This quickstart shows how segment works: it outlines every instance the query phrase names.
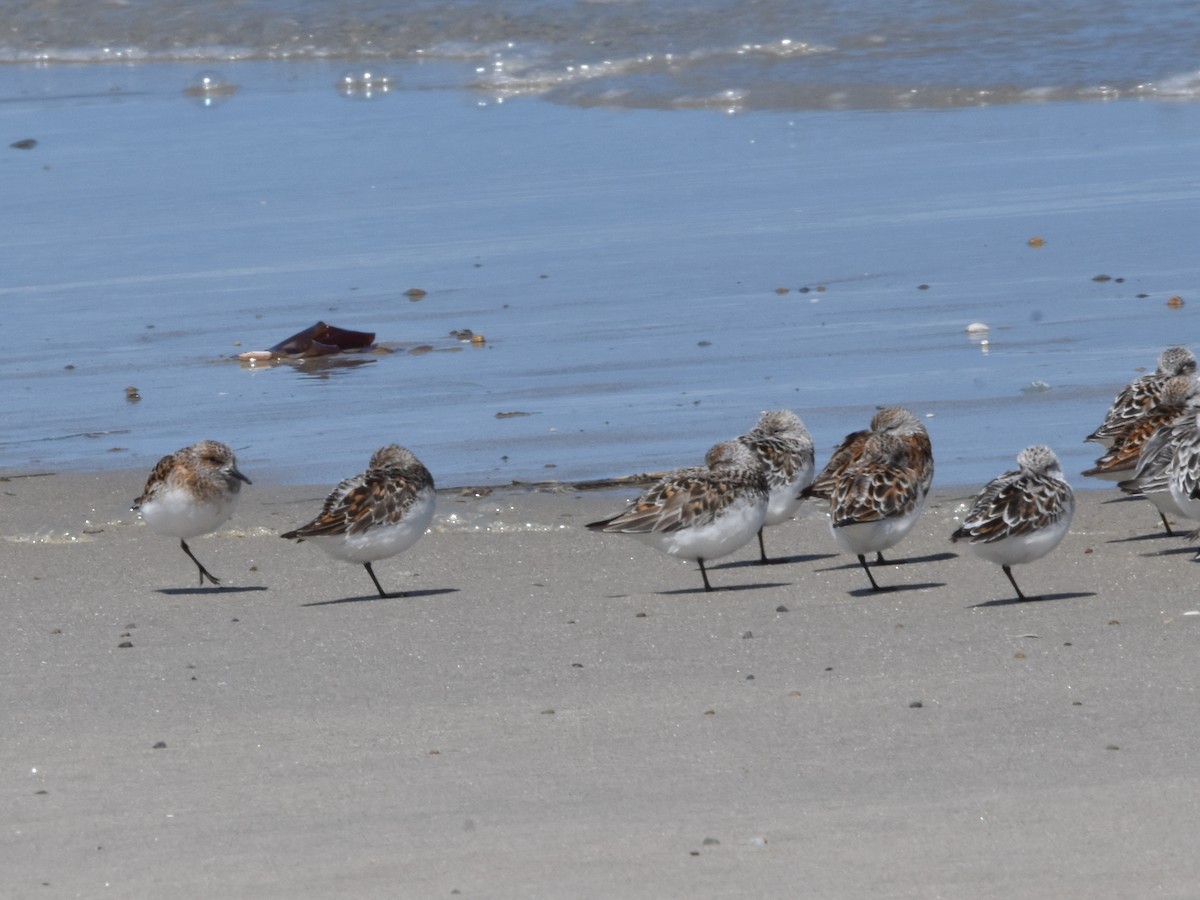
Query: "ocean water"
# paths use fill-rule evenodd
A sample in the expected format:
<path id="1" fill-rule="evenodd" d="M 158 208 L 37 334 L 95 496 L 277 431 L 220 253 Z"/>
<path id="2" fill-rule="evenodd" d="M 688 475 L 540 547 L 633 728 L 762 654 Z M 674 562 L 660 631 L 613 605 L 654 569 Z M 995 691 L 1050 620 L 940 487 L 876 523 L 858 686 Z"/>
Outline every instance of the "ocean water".
<path id="1" fill-rule="evenodd" d="M 442 485 L 599 478 L 696 463 L 711 442 L 749 429 L 762 408 L 795 408 L 824 452 L 881 404 L 904 403 L 927 420 L 943 485 L 973 485 L 998 473 L 1026 443 L 1049 442 L 1076 472 L 1096 455 L 1080 440 L 1098 422 L 1114 392 L 1170 344 L 1191 342 L 1200 280 L 1194 237 L 1200 224 L 1195 10 L 1178 3 L 1087 5 L 787 3 L 244 3 L 219 6 L 134 1 L 110 4 L 0 4 L 0 182 L 5 190 L 0 319 L 6 337 L 0 471 L 141 467 L 201 436 L 229 441 L 251 478 L 323 484 L 360 470 L 375 447 L 396 440 L 421 455 Z M 318 320 L 376 333 L 382 352 L 266 367 L 240 365 L 237 353 L 268 347 Z M 990 325 L 986 345 L 964 333 L 976 321 Z"/>
<path id="2" fill-rule="evenodd" d="M 1083 0 L 970 0 L 966 2 L 849 0 L 433 0 L 260 0 L 202 5 L 185 0 L 40 0 L 0 3 L 0 62 L 72 63 L 270 59 L 295 61 L 337 59 L 398 63 L 432 59 L 472 60 L 471 86 L 503 96 L 534 94 L 573 104 L 661 108 L 708 107 L 723 109 L 901 108 L 1140 96 L 1193 97 L 1200 88 L 1195 51 L 1200 18 L 1195 4 L 1173 0 L 1142 0 L 1097 4 Z"/>

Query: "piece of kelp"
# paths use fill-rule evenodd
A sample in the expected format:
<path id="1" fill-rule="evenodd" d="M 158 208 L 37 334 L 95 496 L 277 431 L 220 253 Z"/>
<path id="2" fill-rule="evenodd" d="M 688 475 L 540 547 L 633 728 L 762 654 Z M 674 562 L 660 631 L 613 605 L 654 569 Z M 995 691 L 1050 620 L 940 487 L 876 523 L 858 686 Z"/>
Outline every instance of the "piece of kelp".
<path id="1" fill-rule="evenodd" d="M 291 336 L 270 348 L 270 352 L 276 356 L 294 358 L 306 358 L 329 355 L 348 350 L 358 350 L 372 347 L 376 334 L 343 329 L 319 321 L 312 326 Z"/>

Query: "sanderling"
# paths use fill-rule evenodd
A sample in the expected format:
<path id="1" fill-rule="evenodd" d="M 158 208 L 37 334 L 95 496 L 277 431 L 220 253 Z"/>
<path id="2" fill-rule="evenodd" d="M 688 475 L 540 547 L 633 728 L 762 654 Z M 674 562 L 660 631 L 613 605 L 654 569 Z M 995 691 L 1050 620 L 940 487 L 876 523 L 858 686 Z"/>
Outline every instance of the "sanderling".
<path id="1" fill-rule="evenodd" d="M 814 472 L 814 451 L 812 439 L 801 419 L 789 410 L 764 411 L 755 427 L 737 440 L 748 447 L 762 463 L 770 494 L 764 527 L 779 524 L 794 517 L 803 502 L 800 492 L 812 483 Z M 758 533 L 761 563 L 769 562 L 765 549 L 762 528 Z"/>
<path id="2" fill-rule="evenodd" d="M 1164 442 L 1171 448 L 1171 456 L 1166 468 L 1166 479 L 1169 492 L 1178 510 L 1183 516 L 1195 520 L 1200 519 L 1200 403 L 1193 400 L 1172 427 L 1168 438 L 1159 433 L 1147 448 L 1147 455 L 1163 452 L 1161 447 Z M 1200 529 L 1188 535 L 1193 541 L 1200 537 Z"/>
<path id="3" fill-rule="evenodd" d="M 1128 479 L 1135 468 L 1142 451 L 1148 441 L 1163 426 L 1170 427 L 1183 413 L 1188 400 L 1195 390 L 1196 384 L 1191 376 L 1181 375 L 1170 378 L 1163 384 L 1158 403 L 1140 416 L 1129 420 L 1115 433 L 1113 442 L 1106 452 L 1096 460 L 1095 466 L 1081 473 L 1085 476 L 1120 482 Z"/>
<path id="4" fill-rule="evenodd" d="M 134 501 L 132 509 L 139 512 L 148 526 L 157 533 L 179 538 L 181 548 L 198 567 L 201 586 L 206 578 L 215 586 L 221 583 L 195 558 L 185 539 L 214 531 L 231 517 L 238 501 L 241 483 L 251 483 L 237 468 L 235 454 L 226 444 L 206 439 L 163 457 L 154 468 L 141 495 Z"/>
<path id="5" fill-rule="evenodd" d="M 394 444 L 379 449 L 372 456 L 366 471 L 339 483 L 327 497 L 320 514 L 309 523 L 280 536 L 286 539 L 311 541 L 334 558 L 363 565 L 381 597 L 388 597 L 373 571 L 372 562 L 391 557 L 411 547 L 426 531 L 432 519 L 436 502 L 433 478 L 424 465 L 407 449 Z"/>
<path id="6" fill-rule="evenodd" d="M 912 412 L 902 407 L 882 407 L 871 418 L 870 428 L 849 434 L 832 454 L 830 460 L 807 489 L 801 492 L 803 496 L 829 500 L 843 472 L 858 462 L 869 436 L 874 433 L 886 433 L 900 438 L 903 443 L 909 466 L 916 474 L 922 503 L 931 486 L 934 472 L 934 465 L 931 444 L 927 430 Z"/>
<path id="7" fill-rule="evenodd" d="M 706 592 L 712 590 L 705 568 L 705 561 L 725 556 L 749 542 L 763 526 L 767 514 L 769 490 L 762 465 L 748 447 L 736 441 L 727 441 L 712 447 L 706 456 L 707 466 L 683 468 L 669 472 L 620 514 L 585 526 L 593 531 L 630 534 L 661 551 L 680 558 L 697 560 Z"/>
<path id="8" fill-rule="evenodd" d="M 882 551 L 894 546 L 907 535 L 917 520 L 923 508 L 925 493 L 922 487 L 922 473 L 912 465 L 910 443 L 905 438 L 888 431 L 873 431 L 863 440 L 859 454 L 837 476 L 830 498 L 830 526 L 835 540 L 841 549 L 856 555 L 874 590 L 880 591 L 864 555 L 876 552 L 878 561 L 882 561 Z"/>
<path id="9" fill-rule="evenodd" d="M 1176 451 L 1174 428 L 1189 414 L 1189 406 L 1185 406 L 1184 412 L 1171 423 L 1164 423 L 1144 442 L 1133 470 L 1126 473 L 1126 479 L 1118 483 L 1117 487 L 1127 494 L 1144 497 L 1155 506 L 1168 536 L 1174 536 L 1168 517 L 1189 518 L 1189 513 L 1177 503 L 1170 487 L 1169 470 Z"/>
<path id="10" fill-rule="evenodd" d="M 969 539 L 971 551 L 982 559 L 999 564 L 1022 601 L 1026 599 L 1012 575 L 1011 566 L 1029 563 L 1042 558 L 1054 549 L 1068 532 L 1074 510 L 1074 494 L 1064 478 L 1056 454 L 1046 445 L 1032 445 L 1017 455 L 1018 470 L 1007 472 L 988 483 L 975 499 L 961 526 L 951 535 L 950 540 Z"/>
<path id="11" fill-rule="evenodd" d="M 1160 354 L 1156 372 L 1139 377 L 1125 387 L 1114 399 L 1101 425 L 1083 440 L 1093 441 L 1107 447 L 1111 446 L 1128 421 L 1139 418 L 1159 403 L 1163 387 L 1168 379 L 1180 375 L 1193 375 L 1197 369 L 1197 359 L 1187 347 L 1174 346 L 1166 349 Z"/>
<path id="12" fill-rule="evenodd" d="M 934 464 L 930 439 L 926 429 L 912 412 L 902 407 L 882 407 L 874 414 L 868 429 L 849 434 L 833 453 L 829 461 L 807 489 L 801 492 L 801 497 L 831 500 L 837 485 L 845 473 L 860 462 L 868 439 L 874 434 L 888 434 L 899 439 L 902 445 L 907 465 L 914 475 L 917 492 L 918 511 L 922 508 L 931 486 L 934 472 Z M 877 551 L 876 562 L 884 563 L 882 553 Z"/>

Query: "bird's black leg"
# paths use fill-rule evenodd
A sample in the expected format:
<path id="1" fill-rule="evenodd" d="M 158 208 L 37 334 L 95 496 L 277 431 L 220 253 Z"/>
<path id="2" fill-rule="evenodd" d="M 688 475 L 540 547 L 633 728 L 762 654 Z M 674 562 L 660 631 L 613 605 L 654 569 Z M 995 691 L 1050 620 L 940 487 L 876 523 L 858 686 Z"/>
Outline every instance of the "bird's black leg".
<path id="1" fill-rule="evenodd" d="M 1160 512 L 1160 517 L 1162 521 L 1164 527 L 1168 536 L 1174 536 L 1174 533 L 1167 518 L 1164 513 Z"/>
<path id="2" fill-rule="evenodd" d="M 1006 565 L 1002 565 L 1002 569 L 1010 581 L 1017 593 L 1018 599 L 1023 600 L 1027 599 L 1018 586 L 1012 574 L 1010 566 Z"/>
<path id="3" fill-rule="evenodd" d="M 381 598 L 387 598 L 388 596 L 382 587 L 374 572 L 370 562 L 364 562 L 364 567 L 374 583 Z"/>
<path id="4" fill-rule="evenodd" d="M 764 528 L 760 528 L 758 532 L 758 540 L 760 548 L 760 564 L 767 564 L 769 561 L 765 551 L 765 547 L 763 535 Z"/>
<path id="5" fill-rule="evenodd" d="M 876 582 L 867 563 L 863 554 L 858 554 L 858 559 L 867 575 L 873 590 L 877 591 L 881 590 L 879 586 Z"/>
<path id="6" fill-rule="evenodd" d="M 877 551 L 875 563 L 878 564 L 885 564 L 886 562 L 885 558 L 883 557 L 882 552 Z"/>
<path id="7" fill-rule="evenodd" d="M 704 561 L 701 557 L 698 561 L 704 584 L 706 591 L 712 591 L 713 589 L 710 584 L 705 569 Z"/>
<path id="8" fill-rule="evenodd" d="M 192 553 L 185 540 L 181 539 L 180 542 L 181 547 L 187 555 L 198 567 L 200 579 L 199 583 L 202 587 L 206 576 L 213 585 L 220 585 L 220 581 L 207 570 Z"/>

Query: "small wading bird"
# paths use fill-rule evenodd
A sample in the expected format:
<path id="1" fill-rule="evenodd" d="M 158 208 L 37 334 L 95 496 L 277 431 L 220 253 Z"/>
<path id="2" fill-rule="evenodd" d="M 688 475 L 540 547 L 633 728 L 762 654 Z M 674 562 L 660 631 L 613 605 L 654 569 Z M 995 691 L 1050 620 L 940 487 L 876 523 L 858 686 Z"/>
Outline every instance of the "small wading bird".
<path id="1" fill-rule="evenodd" d="M 1116 431 L 1113 443 L 1092 468 L 1083 472 L 1083 476 L 1118 482 L 1118 486 L 1128 494 L 1142 494 L 1156 506 L 1168 537 L 1173 534 L 1167 514 L 1183 515 L 1166 487 L 1165 470 L 1171 455 L 1169 449 L 1157 466 L 1147 462 L 1146 447 L 1160 433 L 1169 434 L 1171 427 L 1183 414 L 1190 398 L 1195 394 L 1196 384 L 1192 376 L 1173 376 L 1164 383 L 1158 404 L 1139 417 L 1129 419 L 1121 429 Z M 1163 475 L 1160 481 L 1155 480 L 1155 473 Z M 1137 470 L 1144 474 L 1135 478 Z M 1164 447 L 1160 440 L 1156 447 Z"/>
<path id="2" fill-rule="evenodd" d="M 1067 534 L 1074 513 L 1074 498 L 1072 490 L 1065 480 L 1056 454 L 1046 445 L 1034 445 L 1024 449 L 1017 457 L 1018 469 L 1004 473 L 987 484 L 975 499 L 961 526 L 951 536 L 951 542 L 968 539 L 970 548 L 980 558 L 1000 565 L 1021 600 L 1029 599 L 1020 591 L 1011 570 L 1012 566 L 1036 561 L 1051 552 Z"/>
<path id="3" fill-rule="evenodd" d="M 887 433 L 872 433 L 865 442 L 860 457 L 839 475 L 830 500 L 830 526 L 835 541 L 842 550 L 856 555 L 874 590 L 881 590 L 864 556 L 868 553 L 880 554 L 900 542 L 909 532 L 921 514 L 924 496 L 921 492 L 919 475 L 910 467 L 908 449 L 899 438 Z"/>
<path id="4" fill-rule="evenodd" d="M 762 464 L 770 493 L 764 527 L 759 529 L 758 536 L 761 563 L 768 563 L 763 534 L 765 527 L 776 525 L 795 517 L 804 500 L 800 492 L 812 483 L 814 472 L 814 451 L 812 439 L 800 418 L 788 409 L 763 412 L 755 428 L 736 439 L 749 448 Z"/>
<path id="5" fill-rule="evenodd" d="M 933 479 L 934 467 L 931 443 L 928 432 L 912 412 L 902 407 L 883 407 L 874 414 L 868 429 L 849 434 L 834 452 L 823 470 L 800 496 L 826 499 L 830 505 L 830 524 L 836 541 L 842 549 L 855 554 L 866 571 L 873 589 L 880 590 L 865 560 L 865 553 L 876 553 L 876 563 L 884 563 L 882 551 L 895 545 L 911 530 L 922 510 Z"/>
<path id="6" fill-rule="evenodd" d="M 1139 418 L 1159 403 L 1164 385 L 1170 378 L 1180 375 L 1193 375 L 1197 369 L 1197 361 L 1189 349 L 1182 346 L 1174 346 L 1166 349 L 1160 354 L 1156 371 L 1138 378 L 1126 386 L 1114 399 L 1101 425 L 1084 439 L 1109 447 L 1129 421 Z"/>
<path id="7" fill-rule="evenodd" d="M 1148 464 L 1169 455 L 1165 471 L 1167 488 L 1176 508 L 1182 516 L 1195 520 L 1200 518 L 1200 402 L 1193 401 L 1188 404 L 1183 414 L 1169 429 L 1162 428 L 1148 444 L 1145 451 Z M 1200 530 L 1189 533 L 1189 539 L 1194 541 L 1200 538 Z M 1199 553 L 1194 559 L 1200 559 Z"/>
<path id="8" fill-rule="evenodd" d="M 154 468 L 141 495 L 134 501 L 132 509 L 139 512 L 146 523 L 156 533 L 179 538 L 181 548 L 198 568 L 200 586 L 207 579 L 215 586 L 221 582 L 203 566 L 189 548 L 186 539 L 214 531 L 231 517 L 239 499 L 241 483 L 250 484 L 250 480 L 238 470 L 234 453 L 226 444 L 206 439 L 163 457 Z"/>
<path id="9" fill-rule="evenodd" d="M 588 524 L 587 529 L 600 532 L 630 534 L 664 553 L 698 562 L 706 592 L 712 590 L 704 563 L 731 553 L 752 540 L 765 523 L 769 492 L 762 466 L 748 447 L 735 441 L 727 441 L 712 447 L 706 456 L 707 466 L 677 469 L 669 473 L 648 489 L 624 511 L 610 518 Z"/>
<path id="10" fill-rule="evenodd" d="M 1180 518 L 1192 518 L 1189 504 L 1181 504 L 1177 497 L 1187 492 L 1172 489 L 1173 476 L 1178 468 L 1175 464 L 1176 454 L 1183 444 L 1191 440 L 1195 430 L 1196 399 L 1191 397 L 1182 414 L 1173 423 L 1161 425 L 1142 447 L 1135 467 L 1127 479 L 1118 483 L 1118 488 L 1130 495 L 1143 496 L 1157 508 L 1169 536 L 1174 534 L 1167 520 L 1168 514 Z M 1186 476 L 1186 466 L 1180 473 Z"/>
<path id="11" fill-rule="evenodd" d="M 426 467 L 407 449 L 394 444 L 378 449 L 372 456 L 366 471 L 339 483 L 328 496 L 319 515 L 307 524 L 282 535 L 286 539 L 311 542 L 336 559 L 363 565 L 382 599 L 388 597 L 372 569 L 372 562 L 391 557 L 409 549 L 425 533 L 433 517 L 436 501 L 433 479 Z"/>

